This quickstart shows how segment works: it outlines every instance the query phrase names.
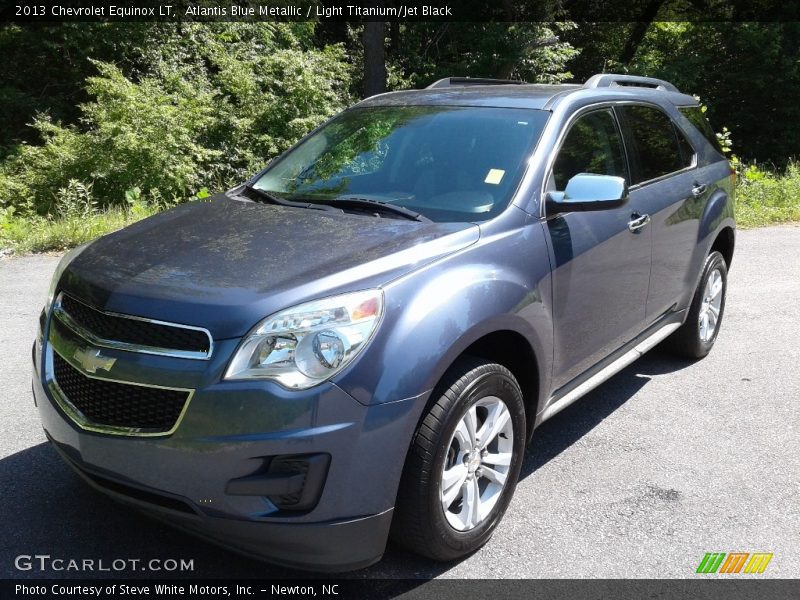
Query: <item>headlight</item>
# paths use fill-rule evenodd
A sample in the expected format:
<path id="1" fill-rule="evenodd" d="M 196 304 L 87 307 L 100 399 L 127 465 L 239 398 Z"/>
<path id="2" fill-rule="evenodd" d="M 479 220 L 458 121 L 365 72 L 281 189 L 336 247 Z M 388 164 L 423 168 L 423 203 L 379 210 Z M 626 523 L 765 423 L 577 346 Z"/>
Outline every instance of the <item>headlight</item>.
<path id="1" fill-rule="evenodd" d="M 383 295 L 381 290 L 365 290 L 302 304 L 282 311 L 262 321 L 244 338 L 226 372 L 225 379 L 271 379 L 288 388 L 307 389 L 328 379 L 340 371 L 355 358 L 366 345 L 376 329 L 383 311 Z"/>
<path id="2" fill-rule="evenodd" d="M 65 270 L 69 265 L 90 243 L 86 243 L 71 250 L 64 255 L 58 264 L 52 277 L 45 306 L 44 307 L 45 312 L 49 314 L 54 300 L 56 290 L 59 282 Z"/>

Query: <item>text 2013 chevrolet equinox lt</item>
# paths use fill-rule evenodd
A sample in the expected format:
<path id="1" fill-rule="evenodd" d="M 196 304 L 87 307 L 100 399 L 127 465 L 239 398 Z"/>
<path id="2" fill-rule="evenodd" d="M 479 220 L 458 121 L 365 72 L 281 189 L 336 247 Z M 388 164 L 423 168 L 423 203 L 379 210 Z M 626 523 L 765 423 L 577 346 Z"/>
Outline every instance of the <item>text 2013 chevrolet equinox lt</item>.
<path id="1" fill-rule="evenodd" d="M 681 354 L 699 358 L 709 353 L 719 332 L 734 241 L 733 174 L 694 98 L 657 79 L 604 74 L 579 85 L 529 85 L 451 78 L 423 90 L 388 93 L 365 100 L 323 124 L 242 187 L 159 214 L 66 254 L 54 275 L 33 351 L 35 400 L 48 437 L 66 462 L 94 488 L 172 524 L 237 550 L 287 565 L 323 570 L 357 569 L 380 560 L 389 537 L 416 552 L 441 561 L 463 556 L 488 541 L 512 498 L 526 446 L 536 427 L 662 341 Z"/>

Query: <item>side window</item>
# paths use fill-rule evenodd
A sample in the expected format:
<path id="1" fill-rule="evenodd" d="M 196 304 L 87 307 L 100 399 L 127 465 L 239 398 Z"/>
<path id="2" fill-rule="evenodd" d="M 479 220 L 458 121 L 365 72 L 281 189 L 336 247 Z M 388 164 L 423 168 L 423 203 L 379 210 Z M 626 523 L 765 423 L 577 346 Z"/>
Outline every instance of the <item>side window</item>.
<path id="1" fill-rule="evenodd" d="M 682 159 L 682 169 L 692 165 L 694 158 L 695 151 L 680 129 L 676 126 L 674 126 L 676 135 L 677 137 Z"/>
<path id="2" fill-rule="evenodd" d="M 633 184 L 654 179 L 682 169 L 691 165 L 694 151 L 683 135 L 679 133 L 669 117 L 661 111 L 652 107 L 632 105 L 627 105 L 619 107 L 631 144 L 636 169 Z"/>
<path id="3" fill-rule="evenodd" d="M 617 176 L 627 178 L 626 162 L 620 134 L 611 110 L 598 110 L 585 115 L 576 120 L 565 137 L 553 167 L 551 186 L 554 185 L 556 190 L 563 191 L 571 178 L 580 173 L 586 173 Z"/>

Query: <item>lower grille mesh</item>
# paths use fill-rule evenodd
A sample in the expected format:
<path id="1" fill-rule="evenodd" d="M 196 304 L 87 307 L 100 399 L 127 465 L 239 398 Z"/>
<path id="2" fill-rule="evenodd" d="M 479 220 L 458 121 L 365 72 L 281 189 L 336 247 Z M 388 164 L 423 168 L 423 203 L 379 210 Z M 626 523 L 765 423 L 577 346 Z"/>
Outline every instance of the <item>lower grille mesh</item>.
<path id="1" fill-rule="evenodd" d="M 54 379 L 68 400 L 93 425 L 130 429 L 140 429 L 155 433 L 170 431 L 175 425 L 189 397 L 189 392 L 156 388 L 101 380 L 87 377 L 73 367 L 59 355 L 53 352 Z"/>

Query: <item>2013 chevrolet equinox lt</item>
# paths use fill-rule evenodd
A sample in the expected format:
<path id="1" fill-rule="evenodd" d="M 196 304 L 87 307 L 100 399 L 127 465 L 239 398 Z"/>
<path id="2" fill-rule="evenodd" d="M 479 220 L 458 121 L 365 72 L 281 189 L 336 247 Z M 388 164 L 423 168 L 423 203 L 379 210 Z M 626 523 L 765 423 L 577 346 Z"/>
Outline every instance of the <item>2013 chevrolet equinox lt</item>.
<path id="1" fill-rule="evenodd" d="M 734 243 L 733 174 L 695 100 L 662 80 L 605 74 L 592 77 L 585 85 L 528 85 L 450 78 L 423 90 L 389 93 L 365 100 L 322 125 L 242 187 L 159 214 L 66 254 L 54 276 L 33 351 L 35 398 L 47 436 L 68 464 L 96 489 L 166 521 L 234 549 L 288 565 L 323 570 L 358 569 L 380 560 L 390 535 L 403 546 L 440 561 L 461 557 L 487 542 L 512 498 L 527 442 L 537 426 L 662 341 L 683 355 L 699 358 L 710 352 L 719 331 Z"/>

